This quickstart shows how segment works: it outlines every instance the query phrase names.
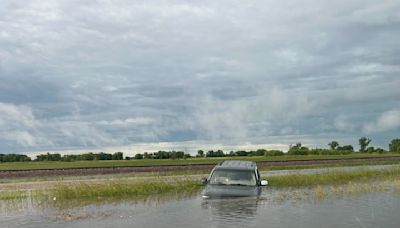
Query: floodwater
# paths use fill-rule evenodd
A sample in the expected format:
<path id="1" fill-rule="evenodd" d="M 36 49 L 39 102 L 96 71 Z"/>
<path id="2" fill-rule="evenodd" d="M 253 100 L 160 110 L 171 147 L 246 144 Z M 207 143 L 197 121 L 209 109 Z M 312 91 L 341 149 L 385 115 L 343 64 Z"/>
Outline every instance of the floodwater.
<path id="1" fill-rule="evenodd" d="M 293 174 L 304 175 L 319 174 L 333 172 L 348 172 L 364 170 L 379 170 L 395 168 L 399 167 L 400 166 L 396 164 L 394 165 L 370 165 L 356 166 L 334 167 L 323 167 L 319 168 L 303 169 L 283 170 L 263 171 L 261 172 L 261 176 L 274 176 L 289 175 Z"/>
<path id="2" fill-rule="evenodd" d="M 119 228 L 124 227 L 149 227 L 153 228 L 198 227 L 303 227 L 307 228 L 354 227 L 368 228 L 369 227 L 396 228 L 400 227 L 400 196 L 399 187 L 390 189 L 391 183 L 384 183 L 390 187 L 377 188 L 377 191 L 361 191 L 357 194 L 334 194 L 333 186 L 327 186 L 322 189 L 323 198 L 317 196 L 321 193 L 312 188 L 293 189 L 274 189 L 266 186 L 259 197 L 253 198 L 203 199 L 200 191 L 178 194 L 168 194 L 133 200 L 124 200 L 107 202 L 79 201 L 60 202 L 52 199 L 26 198 L 18 200 L 0 201 L 0 228 L 29 227 L 94 227 L 98 228 L 107 227 Z M 297 170 L 286 170 L 262 172 L 265 176 L 295 174 L 311 174 L 337 171 L 372 170 L 394 167 L 386 165 L 382 166 L 347 167 Z M 370 182 L 371 185 L 379 185 L 379 182 Z M 339 193 L 343 189 L 336 189 Z M 350 188 L 350 192 L 354 191 Z"/>
<path id="3" fill-rule="evenodd" d="M 398 192 L 378 192 L 342 197 L 333 196 L 317 200 L 298 199 L 294 198 L 283 199 L 279 196 L 283 193 L 288 194 L 295 190 L 276 190 L 265 188 L 261 196 L 256 198 L 208 199 L 202 199 L 200 191 L 181 195 L 167 195 L 162 197 L 145 199 L 133 201 L 126 201 L 92 204 L 80 203 L 60 204 L 56 202 L 36 201 L 32 199 L 25 199 L 20 201 L 0 202 L 0 228 L 19 227 L 111 227 L 115 228 L 124 227 L 161 227 L 165 228 L 186 227 L 294 227 L 318 228 L 323 227 L 371 227 L 398 228 L 400 223 L 400 196 Z M 304 189 L 306 196 L 308 190 Z"/>

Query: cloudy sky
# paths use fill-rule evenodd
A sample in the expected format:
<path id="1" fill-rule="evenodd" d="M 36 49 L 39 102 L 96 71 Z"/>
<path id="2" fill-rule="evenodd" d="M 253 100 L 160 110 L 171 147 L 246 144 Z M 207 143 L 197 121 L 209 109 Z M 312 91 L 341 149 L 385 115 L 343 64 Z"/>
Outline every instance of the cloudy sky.
<path id="1" fill-rule="evenodd" d="M 139 150 L 175 149 L 242 148 L 264 147 L 286 149 L 288 144 L 300 141 L 312 147 L 325 147 L 330 140 L 337 140 L 342 144 L 353 144 L 358 148 L 357 139 L 363 135 L 372 138 L 372 145 L 387 148 L 389 141 L 400 136 L 400 1 L 369 0 L 323 1 L 313 0 L 273 1 L 257 0 L 253 1 L 173 0 L 136 1 L 128 0 L 113 1 L 51 0 L 2 0 L 0 4 L 0 153 L 14 152 L 111 150 L 124 149 L 131 153 Z"/>

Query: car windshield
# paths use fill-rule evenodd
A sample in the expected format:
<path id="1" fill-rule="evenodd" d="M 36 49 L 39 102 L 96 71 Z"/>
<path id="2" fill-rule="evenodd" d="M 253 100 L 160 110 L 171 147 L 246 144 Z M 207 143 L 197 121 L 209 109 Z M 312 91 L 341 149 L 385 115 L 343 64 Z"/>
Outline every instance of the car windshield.
<path id="1" fill-rule="evenodd" d="M 255 173 L 254 171 L 246 170 L 215 170 L 212 175 L 209 182 L 210 184 L 223 185 L 238 185 L 251 186 L 255 186 L 256 184 L 256 180 Z"/>

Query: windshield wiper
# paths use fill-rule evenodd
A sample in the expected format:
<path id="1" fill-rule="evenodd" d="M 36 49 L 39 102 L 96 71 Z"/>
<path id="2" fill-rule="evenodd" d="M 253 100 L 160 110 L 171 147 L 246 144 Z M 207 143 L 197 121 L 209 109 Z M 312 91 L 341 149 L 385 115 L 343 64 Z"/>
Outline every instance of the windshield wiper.
<path id="1" fill-rule="evenodd" d="M 235 184 L 232 183 L 232 184 L 220 182 L 215 182 L 210 184 L 215 185 L 220 185 L 235 186 L 256 186 L 254 185 L 250 185 L 237 183 Z"/>
<path id="2" fill-rule="evenodd" d="M 222 182 L 215 182 L 210 184 L 217 185 L 230 185 Z"/>
<path id="3" fill-rule="evenodd" d="M 228 184 L 226 185 L 235 186 L 251 186 L 253 185 L 239 184 Z"/>

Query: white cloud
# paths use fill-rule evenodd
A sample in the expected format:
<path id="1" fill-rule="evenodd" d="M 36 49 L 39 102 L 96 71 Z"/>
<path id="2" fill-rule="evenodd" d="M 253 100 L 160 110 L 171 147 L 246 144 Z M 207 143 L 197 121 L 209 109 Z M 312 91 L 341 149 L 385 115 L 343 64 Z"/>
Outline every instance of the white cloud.
<path id="1" fill-rule="evenodd" d="M 200 131 L 201 137 L 215 140 L 230 139 L 237 141 L 245 141 L 254 137 L 279 135 L 283 132 L 292 133 L 299 131 L 290 126 L 303 118 L 315 114 L 316 99 L 309 96 L 307 92 L 297 90 L 283 89 L 278 87 L 270 88 L 253 88 L 254 96 L 226 100 L 210 96 L 201 96 L 202 99 L 195 103 L 197 105 L 194 117 L 192 120 Z"/>
<path id="2" fill-rule="evenodd" d="M 355 126 L 354 125 L 348 118 L 348 117 L 342 114 L 340 114 L 335 118 L 334 123 L 335 128 L 340 131 L 350 131 L 354 130 Z"/>
<path id="3" fill-rule="evenodd" d="M 40 128 L 40 124 L 35 118 L 30 107 L 22 105 L 17 106 L 12 104 L 4 103 L 0 103 L 0 140 L 5 140 L 6 143 L 16 144 L 20 146 L 26 147 L 49 146 L 53 145 L 52 141 L 46 138 L 44 134 L 37 129 Z"/>
<path id="4" fill-rule="evenodd" d="M 31 107 L 24 105 L 16 105 L 5 103 L 0 103 L 0 139 L 3 143 L 12 145 L 13 147 L 28 148 L 43 148 L 45 147 L 52 148 L 67 144 L 72 145 L 79 145 L 83 147 L 92 146 L 97 146 L 114 145 L 122 142 L 122 139 L 118 139 L 87 122 L 77 120 L 37 119 L 33 113 Z"/>
<path id="5" fill-rule="evenodd" d="M 152 118 L 148 117 L 130 117 L 132 118 L 128 118 L 124 121 L 127 123 L 137 125 L 146 125 L 154 123 L 156 121 Z"/>
<path id="6" fill-rule="evenodd" d="M 256 0 L 251 2 L 206 0 L 198 2 L 176 1 L 66 1 L 42 0 L 13 1 L 5 0 L 0 8 L 0 98 L 3 103 L 0 107 L 0 150 L 33 150 L 47 145 L 51 148 L 109 147 L 144 142 L 195 140 L 210 140 L 261 143 L 258 138 L 279 140 L 273 136 L 310 134 L 315 138 L 328 133 L 340 135 L 349 134 L 376 115 L 397 106 L 400 93 L 399 63 L 398 26 L 400 3 L 395 1 L 381 2 L 372 0 L 360 1 L 332 2 L 312 0 L 280 2 Z M 364 130 L 388 129 L 384 122 L 377 120 L 374 124 L 366 126 Z M 382 141 L 398 133 L 397 128 L 393 131 L 382 131 Z"/>
<path id="7" fill-rule="evenodd" d="M 147 125 L 155 123 L 156 121 L 155 119 L 148 117 L 129 117 L 131 118 L 112 120 L 113 121 L 102 120 L 97 122 L 97 124 L 102 125 L 117 125 L 129 127 L 135 125 Z"/>
<path id="8" fill-rule="evenodd" d="M 392 130 L 396 130 L 400 128 L 400 110 L 396 109 L 388 111 L 387 111 L 383 113 L 379 116 L 377 120 L 371 123 L 366 123 L 363 128 L 364 133 L 376 133 L 388 131 Z"/>
<path id="9" fill-rule="evenodd" d="M 34 135 L 27 131 L 23 131 L 15 130 L 7 133 L 1 133 L 1 137 L 9 141 L 14 142 L 21 146 L 26 147 L 34 147 L 46 145 L 47 146 L 51 145 L 53 144 L 49 141 L 39 137 L 38 136 L 37 134 Z"/>
<path id="10" fill-rule="evenodd" d="M 13 104 L 5 103 L 1 103 L 0 101 L 0 127 L 3 129 L 10 126 L 10 125 L 15 126 L 22 126 L 32 128 L 34 128 L 37 123 L 36 122 L 33 116 L 31 108 L 27 106 L 22 105 L 18 106 Z"/>

